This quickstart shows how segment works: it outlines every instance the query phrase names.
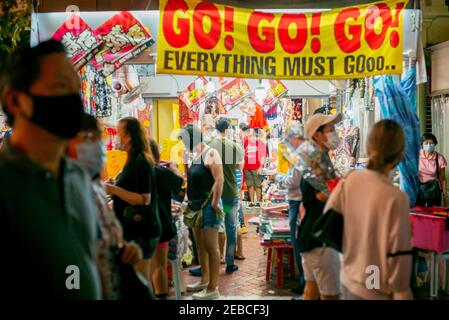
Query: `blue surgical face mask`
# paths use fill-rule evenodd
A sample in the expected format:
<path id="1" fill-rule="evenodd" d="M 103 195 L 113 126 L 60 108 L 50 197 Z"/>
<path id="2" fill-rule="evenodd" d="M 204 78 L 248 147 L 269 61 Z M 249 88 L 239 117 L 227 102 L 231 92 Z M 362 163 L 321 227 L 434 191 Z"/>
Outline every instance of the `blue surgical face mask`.
<path id="1" fill-rule="evenodd" d="M 106 158 L 106 147 L 102 140 L 94 142 L 89 142 L 81 143 L 76 146 L 77 156 L 77 161 L 84 169 L 88 170 L 89 174 L 93 177 L 100 173 L 104 166 Z"/>
<path id="2" fill-rule="evenodd" d="M 428 153 L 431 153 L 435 151 L 435 144 L 428 144 L 423 146 L 423 150 Z"/>

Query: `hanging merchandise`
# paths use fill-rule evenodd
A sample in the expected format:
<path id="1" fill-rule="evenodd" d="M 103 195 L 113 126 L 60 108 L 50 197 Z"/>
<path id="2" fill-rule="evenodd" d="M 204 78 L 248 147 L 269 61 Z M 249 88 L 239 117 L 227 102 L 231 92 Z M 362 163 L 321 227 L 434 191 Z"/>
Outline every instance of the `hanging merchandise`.
<path id="1" fill-rule="evenodd" d="M 249 86 L 245 79 L 237 78 L 229 82 L 221 87 L 218 93 L 223 105 L 225 106 L 228 111 L 233 108 L 250 95 L 251 91 Z"/>
<path id="2" fill-rule="evenodd" d="M 111 88 L 108 82 L 106 77 L 100 72 L 94 71 L 95 73 L 93 85 L 95 89 L 95 95 L 94 93 L 93 98 L 95 105 L 95 116 L 98 118 L 107 118 L 112 115 Z"/>
<path id="3" fill-rule="evenodd" d="M 303 112 L 303 100 L 302 98 L 298 98 L 296 99 L 292 99 L 293 109 L 293 120 L 302 122 Z"/>
<path id="4" fill-rule="evenodd" d="M 62 43 L 64 46 L 68 55 L 76 70 L 81 69 L 86 63 L 90 61 L 101 48 L 102 42 L 96 34 L 94 30 L 93 31 L 77 13 L 72 13 L 67 19 L 57 30 L 52 36 L 52 38 Z"/>
<path id="5" fill-rule="evenodd" d="M 179 97 L 179 100 L 188 108 L 194 113 L 199 112 L 199 105 L 208 97 L 207 88 L 208 80 L 203 77 L 199 77 L 188 86 L 186 90 L 183 91 Z"/>
<path id="6" fill-rule="evenodd" d="M 181 128 L 182 128 L 191 123 L 193 123 L 194 119 L 195 118 L 193 113 L 189 107 L 180 99 L 179 100 L 179 124 Z"/>
<path id="7" fill-rule="evenodd" d="M 296 151 L 293 161 L 295 168 L 301 172 L 303 178 L 308 182 L 316 189 L 328 195 L 329 195 L 332 190 L 332 185 L 333 187 L 339 178 L 327 153 L 322 151 L 315 141 L 305 141 Z"/>
<path id="8" fill-rule="evenodd" d="M 281 98 L 287 93 L 287 87 L 279 80 L 269 80 L 269 87 L 264 98 L 262 103 L 264 112 L 267 119 L 272 120 L 277 117 L 278 103 Z"/>
<path id="9" fill-rule="evenodd" d="M 111 102 L 112 91 L 106 77 L 95 69 L 92 65 L 88 64 L 80 70 L 81 88 L 80 92 L 84 107 L 85 112 L 98 118 L 107 118 L 112 116 L 112 100 Z"/>
<path id="10" fill-rule="evenodd" d="M 95 30 L 100 39 L 104 42 L 101 51 L 95 57 L 94 64 L 98 70 L 102 71 L 105 76 L 109 75 L 122 66 L 127 61 L 137 56 L 142 52 L 154 44 L 155 42 L 150 33 L 145 28 L 139 20 L 134 17 L 129 11 L 123 11 L 115 15 Z"/>
<path id="11" fill-rule="evenodd" d="M 254 109 L 254 113 L 250 116 L 249 124 L 248 124 L 250 128 L 259 128 L 263 129 L 268 126 L 267 125 L 267 120 L 265 119 L 263 111 L 260 105 L 256 102 L 254 98 L 250 97 L 252 98 L 248 99 L 250 104 L 252 104 Z"/>
<path id="12" fill-rule="evenodd" d="M 357 156 L 359 144 L 360 137 L 360 133 L 359 128 L 351 125 L 350 121 L 346 119 L 342 124 L 336 125 L 336 129 L 337 133 L 340 137 L 341 143 L 338 148 L 332 151 L 332 159 L 335 169 L 341 177 L 346 176 L 351 170 L 355 169 L 357 162 Z"/>
<path id="13" fill-rule="evenodd" d="M 146 136 L 146 137 L 149 141 L 151 134 L 150 135 L 151 129 L 151 117 L 152 105 L 152 101 L 148 101 L 146 104 L 144 101 L 143 107 L 134 109 L 135 114 L 135 118 L 137 118 L 142 125 L 145 130 Z"/>
<path id="14" fill-rule="evenodd" d="M 105 165 L 107 178 L 112 180 L 116 179 L 124 167 L 127 161 L 127 152 L 118 150 L 110 150 L 112 151 L 107 151 Z"/>
<path id="15" fill-rule="evenodd" d="M 416 99 L 416 86 L 409 83 L 416 83 L 416 68 L 412 67 L 407 73 L 405 78 L 400 82 L 391 76 L 383 76 L 374 78 L 375 91 L 380 103 L 383 117 L 387 119 L 391 119 L 399 123 L 404 130 L 406 141 L 406 148 L 403 161 L 399 163 L 400 179 L 400 185 L 402 190 L 408 194 L 411 206 L 415 205 L 420 184 L 418 175 L 420 142 L 420 127 L 419 120 L 416 114 L 416 104 L 412 104 Z"/>
<path id="16" fill-rule="evenodd" d="M 221 101 L 214 95 L 210 97 L 205 101 L 205 108 L 204 113 L 207 114 L 212 115 L 212 118 L 215 119 L 220 115 L 225 114 L 227 113 Z"/>

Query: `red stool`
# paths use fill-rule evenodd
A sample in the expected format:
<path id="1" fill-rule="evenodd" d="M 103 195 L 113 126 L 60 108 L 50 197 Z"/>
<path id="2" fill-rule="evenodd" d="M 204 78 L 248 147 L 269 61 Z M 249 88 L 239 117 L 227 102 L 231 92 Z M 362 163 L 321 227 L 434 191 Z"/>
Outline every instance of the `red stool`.
<path id="1" fill-rule="evenodd" d="M 268 249 L 267 256 L 266 278 L 266 282 L 270 280 L 273 249 L 276 250 L 277 264 L 277 284 L 278 288 L 283 288 L 283 255 L 288 254 L 289 256 L 290 274 L 293 279 L 295 275 L 294 255 L 293 252 L 293 246 L 290 244 L 260 244 L 264 247 Z"/>

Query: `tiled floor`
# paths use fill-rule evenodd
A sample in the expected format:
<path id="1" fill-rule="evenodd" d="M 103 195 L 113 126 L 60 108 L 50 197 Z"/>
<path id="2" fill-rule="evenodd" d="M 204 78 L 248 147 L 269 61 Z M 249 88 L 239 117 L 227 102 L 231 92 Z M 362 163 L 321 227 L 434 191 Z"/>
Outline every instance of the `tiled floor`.
<path id="1" fill-rule="evenodd" d="M 265 278 L 266 264 L 266 256 L 259 243 L 259 237 L 256 231 L 256 226 L 247 224 L 249 232 L 243 236 L 243 240 L 244 254 L 246 259 L 242 261 L 236 260 L 236 265 L 237 263 L 240 269 L 231 275 L 225 274 L 225 265 L 221 265 L 218 283 L 219 290 L 223 299 L 291 299 L 295 294 L 291 292 L 291 289 L 297 281 L 292 280 L 287 269 L 287 264 L 285 264 L 284 280 L 282 289 L 277 289 L 276 276 L 274 273 L 268 283 Z M 201 278 L 189 275 L 188 269 L 185 269 L 183 274 L 186 285 L 197 281 Z M 185 293 L 184 299 L 190 299 L 192 293 Z M 253 216 L 251 215 L 245 215 L 246 220 Z"/>

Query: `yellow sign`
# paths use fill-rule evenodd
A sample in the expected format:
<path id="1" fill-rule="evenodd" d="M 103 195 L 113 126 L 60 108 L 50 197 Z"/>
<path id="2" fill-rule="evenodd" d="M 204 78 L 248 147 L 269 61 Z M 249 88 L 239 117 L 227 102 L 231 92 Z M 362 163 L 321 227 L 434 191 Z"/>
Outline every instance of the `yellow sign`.
<path id="1" fill-rule="evenodd" d="M 106 174 L 109 180 L 110 179 L 116 179 L 118 175 L 119 175 L 126 163 L 127 159 L 127 153 L 123 151 L 115 150 L 111 151 L 108 151 L 106 157 Z"/>
<path id="2" fill-rule="evenodd" d="M 159 0 L 161 16 L 159 30 L 157 67 L 158 73 L 181 74 L 254 78 L 297 79 L 343 79 L 385 74 L 398 74 L 402 72 L 403 12 L 408 0 L 401 1 L 389 0 L 321 12 L 301 13 L 273 13 L 235 7 L 196 0 Z"/>

